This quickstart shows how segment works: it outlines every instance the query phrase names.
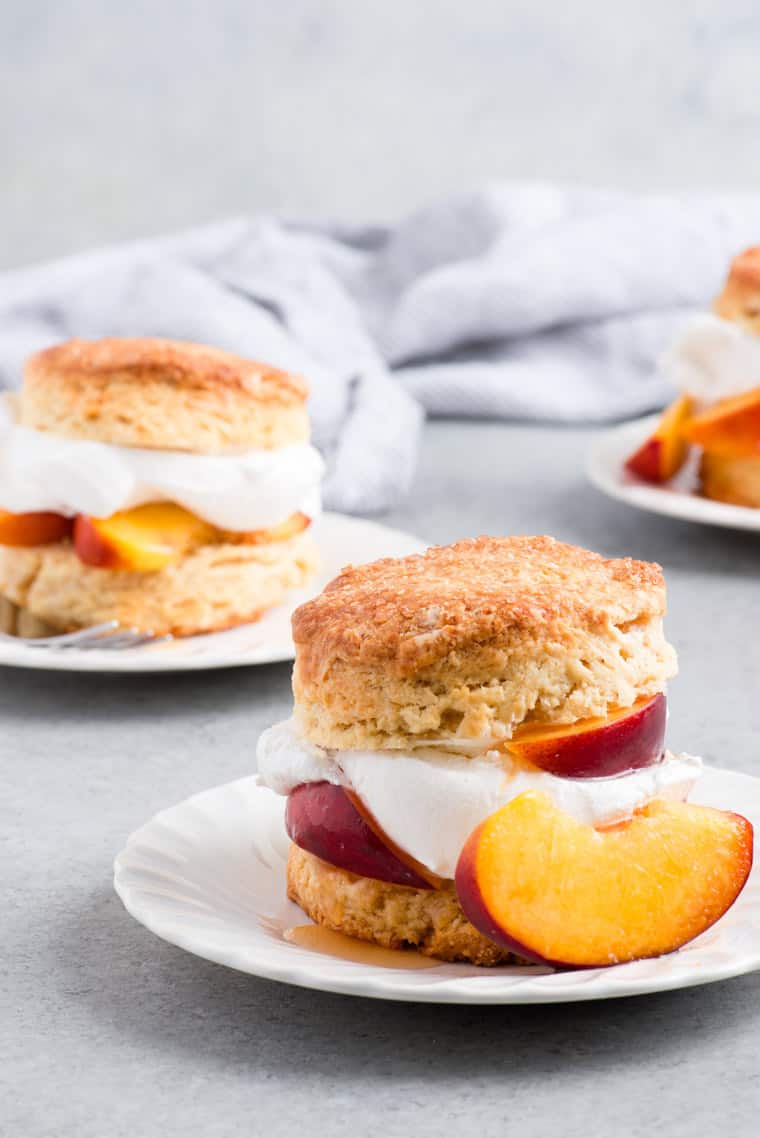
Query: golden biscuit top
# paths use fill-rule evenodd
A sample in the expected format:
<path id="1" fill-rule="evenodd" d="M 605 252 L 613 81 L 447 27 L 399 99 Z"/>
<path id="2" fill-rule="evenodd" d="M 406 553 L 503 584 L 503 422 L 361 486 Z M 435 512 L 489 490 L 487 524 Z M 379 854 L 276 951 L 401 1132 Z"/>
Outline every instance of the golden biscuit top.
<path id="1" fill-rule="evenodd" d="M 363 566 L 346 568 L 316 598 L 297 609 L 292 619 L 300 676 L 324 676 L 335 659 L 359 665 L 386 664 L 395 675 L 408 676 L 432 666 L 447 657 L 455 665 L 453 654 L 489 644 L 502 645 L 538 636 L 563 641 L 576 630 L 625 625 L 662 615 L 665 609 L 665 585 L 660 565 L 629 559 L 610 559 L 548 537 L 519 536 L 504 538 L 478 537 L 401 559 L 385 559 Z"/>
<path id="2" fill-rule="evenodd" d="M 730 265 L 729 279 L 733 278 L 753 285 L 760 286 L 760 245 L 749 248 L 734 258 Z"/>
<path id="3" fill-rule="evenodd" d="M 760 245 L 746 250 L 733 259 L 723 290 L 713 303 L 713 311 L 723 319 L 736 323 L 752 334 L 760 334 Z"/>
<path id="4" fill-rule="evenodd" d="M 273 401 L 285 404 L 302 403 L 308 394 L 304 380 L 271 366 L 245 359 L 220 349 L 194 343 L 155 338 L 105 338 L 95 341 L 72 339 L 39 352 L 29 358 L 25 370 L 25 383 L 36 386 L 50 382 L 100 380 L 125 377 L 137 384 L 156 380 L 189 390 L 227 390 L 250 396 L 259 401 Z"/>

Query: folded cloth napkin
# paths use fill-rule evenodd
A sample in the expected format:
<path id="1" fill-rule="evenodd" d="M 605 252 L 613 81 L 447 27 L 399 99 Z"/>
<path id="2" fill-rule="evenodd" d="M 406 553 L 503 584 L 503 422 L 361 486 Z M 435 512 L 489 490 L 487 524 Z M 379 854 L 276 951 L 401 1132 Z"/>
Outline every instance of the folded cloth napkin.
<path id="1" fill-rule="evenodd" d="M 26 355 L 67 336 L 158 335 L 210 343 L 303 373 L 310 382 L 315 441 L 329 461 L 324 500 L 330 507 L 357 513 L 387 508 L 404 493 L 412 477 L 422 413 L 563 421 L 603 421 L 640 413 L 663 403 L 671 394 L 655 362 L 681 321 L 718 291 L 730 258 L 748 244 L 760 243 L 760 195 L 698 194 L 645 196 L 535 184 L 496 185 L 434 204 L 392 227 L 307 224 L 272 218 L 230 220 L 175 236 L 112 247 L 37 267 L 0 274 L 0 386 L 17 387 Z"/>

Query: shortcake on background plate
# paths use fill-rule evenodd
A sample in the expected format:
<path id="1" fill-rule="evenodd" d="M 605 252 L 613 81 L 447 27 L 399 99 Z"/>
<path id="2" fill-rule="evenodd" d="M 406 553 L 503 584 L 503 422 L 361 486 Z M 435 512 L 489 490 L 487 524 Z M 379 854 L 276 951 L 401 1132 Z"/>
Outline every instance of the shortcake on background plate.
<path id="1" fill-rule="evenodd" d="M 627 458 L 626 467 L 631 475 L 653 484 L 668 483 L 681 469 L 692 452 L 698 457 L 698 490 L 707 498 L 738 506 L 760 507 L 760 247 L 752 247 L 733 259 L 727 280 L 710 313 L 698 313 L 686 323 L 661 360 L 661 369 L 682 394 L 665 412 L 651 435 Z"/>
<path id="2" fill-rule="evenodd" d="M 310 444 L 305 384 L 298 376 L 206 346 L 167 340 L 114 338 L 95 341 L 69 340 L 30 357 L 19 395 L 6 397 L 0 409 L 0 594 L 6 631 L 24 635 L 98 625 L 113 620 L 132 628 L 177 636 L 213 632 L 254 621 L 312 578 L 318 566 L 318 553 L 308 528 L 320 509 L 321 456 Z"/>

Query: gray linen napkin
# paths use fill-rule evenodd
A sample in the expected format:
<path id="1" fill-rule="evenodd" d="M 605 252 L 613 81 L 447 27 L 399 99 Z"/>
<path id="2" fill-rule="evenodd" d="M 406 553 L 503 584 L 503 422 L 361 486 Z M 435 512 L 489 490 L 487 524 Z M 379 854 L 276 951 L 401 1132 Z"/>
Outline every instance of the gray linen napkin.
<path id="1" fill-rule="evenodd" d="M 760 240 L 760 196 L 735 194 L 643 195 L 514 183 L 492 186 L 432 205 L 391 227 L 299 223 L 276 218 L 236 219 L 175 236 L 122 245 L 0 275 L 0 386 L 17 387 L 26 354 L 68 336 L 157 335 L 210 343 L 302 372 L 310 382 L 315 441 L 329 461 L 324 500 L 331 507 L 355 513 L 385 509 L 404 493 L 412 477 L 422 413 L 566 421 L 604 421 L 644 412 L 664 402 L 671 393 L 655 362 L 680 322 L 718 290 L 731 255 Z"/>

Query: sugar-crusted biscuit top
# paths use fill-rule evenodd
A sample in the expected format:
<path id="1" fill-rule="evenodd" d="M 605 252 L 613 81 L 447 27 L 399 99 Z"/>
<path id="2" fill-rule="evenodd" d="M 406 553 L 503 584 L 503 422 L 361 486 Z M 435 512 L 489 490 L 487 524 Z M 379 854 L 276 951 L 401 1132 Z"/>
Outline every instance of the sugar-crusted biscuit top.
<path id="1" fill-rule="evenodd" d="M 292 619 L 296 653 L 293 680 L 296 719 L 305 735 L 320 745 L 337 748 L 385 747 L 402 748 L 429 739 L 504 738 L 524 721 L 565 722 L 607 714 L 610 708 L 631 706 L 640 696 L 660 691 L 676 670 L 675 653 L 664 637 L 665 586 L 660 566 L 629 559 L 609 559 L 546 537 L 477 538 L 414 556 L 345 569 L 318 597 L 299 608 Z"/>
<path id="2" fill-rule="evenodd" d="M 107 338 L 91 341 L 74 338 L 38 352 L 27 361 L 25 379 L 27 383 L 61 382 L 68 378 L 128 375 L 137 383 L 158 378 L 168 383 L 185 387 L 240 390 L 259 400 L 275 400 L 283 403 L 304 402 L 308 390 L 303 380 L 282 370 L 207 345 L 157 338 Z"/>
<path id="3" fill-rule="evenodd" d="M 610 559 L 548 537 L 481 537 L 400 559 L 385 559 L 363 566 L 346 568 L 315 599 L 300 607 L 293 616 L 293 632 L 303 670 L 322 672 L 334 658 L 366 664 L 386 662 L 395 674 L 410 676 L 455 652 L 489 642 L 510 641 L 537 631 L 561 633 L 570 626 L 589 628 L 608 623 L 620 624 L 663 614 L 665 607 L 665 585 L 660 565 L 627 559 Z"/>
<path id="4" fill-rule="evenodd" d="M 240 446 L 276 447 L 308 438 L 308 421 L 305 406 L 308 390 L 303 380 L 282 370 L 205 345 L 154 338 L 107 338 L 94 341 L 72 339 L 34 354 L 27 362 L 20 400 L 20 422 L 25 426 L 62 435 L 128 446 L 213 452 Z"/>
<path id="5" fill-rule="evenodd" d="M 728 277 L 748 282 L 760 287 L 760 245 L 749 248 L 738 255 L 732 260 Z"/>
<path id="6" fill-rule="evenodd" d="M 744 251 L 733 259 L 723 290 L 714 302 L 713 309 L 716 314 L 727 320 L 737 323 L 753 334 L 760 334 L 760 246 L 754 246 Z"/>

